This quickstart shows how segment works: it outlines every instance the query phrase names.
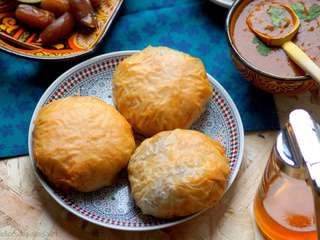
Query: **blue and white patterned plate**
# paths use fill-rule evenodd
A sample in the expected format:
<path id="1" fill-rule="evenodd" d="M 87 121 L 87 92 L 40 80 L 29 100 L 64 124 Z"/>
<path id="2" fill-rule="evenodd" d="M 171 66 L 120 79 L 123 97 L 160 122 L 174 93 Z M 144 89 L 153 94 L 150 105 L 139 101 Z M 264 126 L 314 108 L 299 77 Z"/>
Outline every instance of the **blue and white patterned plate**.
<path id="1" fill-rule="evenodd" d="M 195 214 L 187 217 L 167 220 L 159 219 L 149 216 L 143 215 L 140 210 L 136 207 L 130 193 L 130 190 L 125 169 L 121 174 L 116 184 L 91 193 L 63 193 L 53 187 L 44 177 L 36 167 L 33 157 L 32 148 L 32 134 L 34 126 L 33 122 L 40 108 L 44 105 L 54 100 L 72 95 L 95 96 L 113 105 L 112 96 L 112 76 L 116 66 L 122 60 L 137 51 L 124 51 L 105 54 L 88 60 L 74 67 L 59 77 L 45 92 L 38 103 L 32 117 L 29 130 L 29 154 L 36 174 L 40 182 L 46 190 L 60 205 L 81 218 L 102 226 L 116 229 L 127 230 L 152 230 L 172 226 L 190 219 L 199 214 Z M 221 141 L 226 149 L 226 153 L 229 159 L 229 163 L 232 170 L 228 185 L 228 189 L 234 180 L 240 167 L 243 155 L 244 135 L 242 123 L 237 109 L 234 103 L 228 94 L 224 89 L 212 76 L 208 75 L 210 81 L 214 88 L 214 94 L 208 104 L 207 108 L 198 121 L 193 126 L 193 128 L 203 132 L 213 138 Z"/>

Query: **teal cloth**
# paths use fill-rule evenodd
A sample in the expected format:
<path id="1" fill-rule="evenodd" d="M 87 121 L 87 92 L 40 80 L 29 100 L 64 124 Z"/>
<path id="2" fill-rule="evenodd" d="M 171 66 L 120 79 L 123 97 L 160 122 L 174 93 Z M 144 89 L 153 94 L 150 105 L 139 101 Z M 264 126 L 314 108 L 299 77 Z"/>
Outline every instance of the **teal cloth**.
<path id="1" fill-rule="evenodd" d="M 224 28 L 227 10 L 213 4 L 208 1 L 194 0 L 125 0 L 119 15 L 114 22 L 101 47 L 92 56 L 108 52 L 123 50 L 142 49 L 149 45 L 157 46 L 163 45 L 189 53 L 202 59 L 206 65 L 207 71 L 211 74 L 223 85 L 233 98 L 241 114 L 245 130 L 251 131 L 277 129 L 279 127 L 273 97 L 251 86 L 247 81 L 242 78 L 232 63 L 228 50 Z M 38 100 L 50 83 L 66 70 L 85 59 L 63 63 L 47 63 L 28 60 L 1 51 L 0 59 L 0 158 L 27 154 L 27 142 L 28 128 L 32 113 Z"/>

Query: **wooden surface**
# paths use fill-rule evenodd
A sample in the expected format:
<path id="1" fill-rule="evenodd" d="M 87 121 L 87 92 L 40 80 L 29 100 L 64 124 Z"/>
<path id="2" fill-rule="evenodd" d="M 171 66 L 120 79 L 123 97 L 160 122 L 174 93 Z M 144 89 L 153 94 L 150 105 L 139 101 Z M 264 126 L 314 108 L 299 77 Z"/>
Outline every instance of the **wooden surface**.
<path id="1" fill-rule="evenodd" d="M 238 177 L 231 188 L 217 206 L 192 220 L 177 226 L 163 230 L 147 232 L 128 232 L 112 230 L 96 226 L 80 219 L 64 210 L 46 193 L 35 178 L 28 157 L 22 157 L 0 161 L 0 239 L 35 239 L 64 239 L 105 239 L 109 240 L 120 239 L 129 240 L 133 239 L 150 240 L 164 239 L 199 240 L 213 239 L 230 240 L 248 240 L 255 239 L 255 232 L 250 212 L 250 208 L 258 185 L 277 133 L 273 131 L 254 133 L 247 133 L 245 137 L 245 148 L 244 159 Z M 314 99 L 312 101 L 309 93 L 305 95 L 293 98 L 276 96 L 280 122 L 285 122 L 289 111 L 298 107 L 307 109 L 320 121 L 320 114 L 319 106 Z"/>

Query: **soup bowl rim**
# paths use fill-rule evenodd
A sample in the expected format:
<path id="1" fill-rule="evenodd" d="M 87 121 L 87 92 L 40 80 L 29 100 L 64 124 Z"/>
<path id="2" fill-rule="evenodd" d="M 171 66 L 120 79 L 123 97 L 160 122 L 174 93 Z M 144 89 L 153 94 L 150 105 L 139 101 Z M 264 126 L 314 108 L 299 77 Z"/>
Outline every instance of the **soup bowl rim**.
<path id="1" fill-rule="evenodd" d="M 232 51 L 243 64 L 250 69 L 264 76 L 278 80 L 285 81 L 302 81 L 311 80 L 309 75 L 298 76 L 290 77 L 277 75 L 270 72 L 265 71 L 260 68 L 259 68 L 242 56 L 236 47 L 232 39 L 231 32 L 231 20 L 232 20 L 237 9 L 243 1 L 244 0 L 235 0 L 228 13 L 225 26 L 228 43 L 229 47 Z"/>

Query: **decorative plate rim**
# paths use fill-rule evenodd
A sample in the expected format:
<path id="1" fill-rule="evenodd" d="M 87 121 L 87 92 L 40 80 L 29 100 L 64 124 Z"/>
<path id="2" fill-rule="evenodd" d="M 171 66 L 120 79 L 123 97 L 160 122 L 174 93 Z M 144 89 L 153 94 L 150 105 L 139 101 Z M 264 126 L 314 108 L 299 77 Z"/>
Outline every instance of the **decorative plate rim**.
<path id="1" fill-rule="evenodd" d="M 101 33 L 100 40 L 93 46 L 83 51 L 65 56 L 37 56 L 21 52 L 16 51 L 8 48 L 0 44 L 0 49 L 10 54 L 28 59 L 40 61 L 46 61 L 50 62 L 55 61 L 63 61 L 72 60 L 77 58 L 84 57 L 93 53 L 102 43 L 114 20 L 122 5 L 124 0 L 119 0 L 114 9 L 102 34 Z M 2 38 L 1 41 L 3 41 Z"/>
<path id="2" fill-rule="evenodd" d="M 230 8 L 234 2 L 234 0 L 209 0 L 209 1 L 218 5 L 225 8 Z"/>
<path id="3" fill-rule="evenodd" d="M 65 203 L 54 191 L 43 178 L 39 173 L 34 160 L 32 152 L 32 135 L 34 127 L 34 121 L 38 112 L 55 88 L 70 75 L 76 72 L 83 67 L 87 66 L 101 60 L 130 55 L 140 51 L 138 50 L 128 50 L 126 51 L 118 51 L 104 54 L 94 57 L 76 65 L 62 74 L 48 87 L 41 97 L 36 106 L 30 122 L 28 134 L 28 147 L 29 155 L 36 177 L 47 192 L 59 205 L 80 218 L 100 226 L 118 230 L 141 231 L 157 230 L 173 226 L 187 221 L 192 219 L 206 211 L 208 209 L 205 209 L 195 214 L 174 221 L 153 226 L 140 226 L 136 227 L 130 226 L 124 226 L 107 223 L 102 223 L 78 212 L 70 206 Z M 220 83 L 208 73 L 207 74 L 208 78 L 211 83 L 216 86 L 227 101 L 230 106 L 230 108 L 233 112 L 239 133 L 239 151 L 238 158 L 234 167 L 234 174 L 230 177 L 228 186 L 224 194 L 229 190 L 238 174 L 243 159 L 244 149 L 244 131 L 242 121 L 238 110 L 234 102 L 230 96 Z"/>

